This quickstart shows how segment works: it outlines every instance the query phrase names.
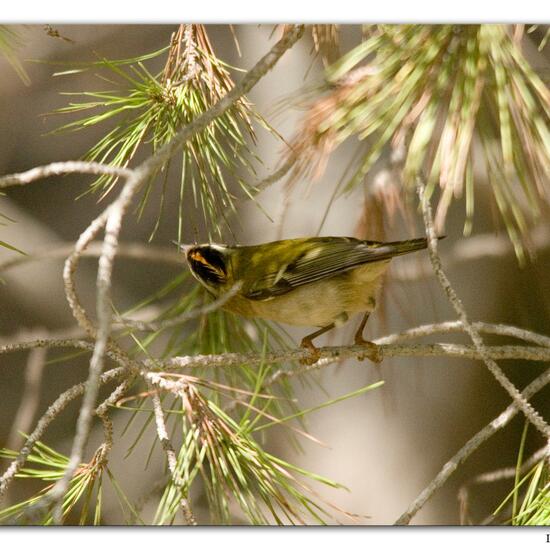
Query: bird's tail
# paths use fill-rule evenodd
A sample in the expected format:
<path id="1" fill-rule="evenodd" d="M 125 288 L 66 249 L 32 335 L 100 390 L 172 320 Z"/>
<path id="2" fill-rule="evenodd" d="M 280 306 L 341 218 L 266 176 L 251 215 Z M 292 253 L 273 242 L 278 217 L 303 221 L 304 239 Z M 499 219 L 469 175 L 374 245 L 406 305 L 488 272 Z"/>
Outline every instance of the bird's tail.
<path id="1" fill-rule="evenodd" d="M 402 255 L 427 248 L 427 238 L 418 238 L 409 240 L 390 242 L 384 243 L 377 252 L 391 257 Z M 439 240 L 445 238 L 445 236 L 439 236 Z"/>

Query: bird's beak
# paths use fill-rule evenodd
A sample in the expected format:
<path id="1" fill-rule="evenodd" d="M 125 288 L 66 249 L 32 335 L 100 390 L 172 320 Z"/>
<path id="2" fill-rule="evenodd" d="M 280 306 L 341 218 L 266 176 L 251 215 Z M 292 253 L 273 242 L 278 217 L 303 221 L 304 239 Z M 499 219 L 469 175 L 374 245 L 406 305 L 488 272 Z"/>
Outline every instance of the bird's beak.
<path id="1" fill-rule="evenodd" d="M 189 249 L 194 245 L 190 245 L 182 244 L 174 240 L 172 240 L 173 245 L 174 243 L 186 256 Z"/>

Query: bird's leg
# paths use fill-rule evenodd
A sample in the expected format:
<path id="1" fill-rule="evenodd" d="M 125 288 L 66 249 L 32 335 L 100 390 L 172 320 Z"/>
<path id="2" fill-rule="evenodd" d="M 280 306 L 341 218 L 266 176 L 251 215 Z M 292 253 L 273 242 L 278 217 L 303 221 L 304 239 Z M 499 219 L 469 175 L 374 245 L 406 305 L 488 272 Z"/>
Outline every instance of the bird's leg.
<path id="1" fill-rule="evenodd" d="M 363 337 L 363 332 L 370 315 L 370 312 L 366 312 L 363 317 L 354 337 L 355 344 L 358 345 L 362 345 L 367 342 L 368 343 Z"/>
<path id="2" fill-rule="evenodd" d="M 378 363 L 382 361 L 382 360 L 378 346 L 372 342 L 368 341 L 363 338 L 363 331 L 369 318 L 370 312 L 366 312 L 357 330 L 354 338 L 355 344 L 367 347 L 369 350 L 369 359 L 374 362 Z"/>
<path id="3" fill-rule="evenodd" d="M 311 357 L 302 359 L 300 362 L 303 364 L 313 364 L 318 360 L 320 355 L 319 350 L 313 343 L 312 340 L 335 327 L 335 323 L 331 323 L 331 324 L 321 328 L 313 333 L 308 335 L 302 339 L 301 343 L 301 347 L 308 349 L 311 353 Z"/>

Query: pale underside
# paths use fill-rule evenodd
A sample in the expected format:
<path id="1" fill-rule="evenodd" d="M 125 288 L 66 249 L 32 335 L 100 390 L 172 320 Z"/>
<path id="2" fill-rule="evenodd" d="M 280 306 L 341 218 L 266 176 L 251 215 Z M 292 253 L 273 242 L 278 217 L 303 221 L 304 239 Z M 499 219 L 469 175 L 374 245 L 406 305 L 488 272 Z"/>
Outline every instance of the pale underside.
<path id="1" fill-rule="evenodd" d="M 373 311 L 376 303 L 376 294 L 382 280 L 382 276 L 389 264 L 389 260 L 366 264 L 348 271 L 314 282 L 297 287 L 282 295 L 262 300 L 251 300 L 238 295 L 231 299 L 223 308 L 247 317 L 258 317 L 292 325 L 325 327 L 333 323 L 337 325 L 346 321 L 348 317 L 356 313 Z"/>

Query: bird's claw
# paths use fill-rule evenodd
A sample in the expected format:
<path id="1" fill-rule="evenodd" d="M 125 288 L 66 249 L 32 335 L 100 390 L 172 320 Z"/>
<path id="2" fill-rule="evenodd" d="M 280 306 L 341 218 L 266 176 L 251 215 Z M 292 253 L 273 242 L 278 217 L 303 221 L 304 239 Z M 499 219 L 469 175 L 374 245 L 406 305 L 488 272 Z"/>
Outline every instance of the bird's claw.
<path id="1" fill-rule="evenodd" d="M 304 339 L 301 343 L 301 347 L 309 351 L 310 355 L 302 358 L 299 360 L 300 364 L 305 365 L 312 365 L 317 362 L 320 358 L 320 351 L 310 340 Z"/>
<path id="2" fill-rule="evenodd" d="M 366 347 L 368 351 L 365 355 L 361 354 L 356 358 L 360 361 L 364 360 L 366 355 L 372 362 L 377 363 L 381 363 L 383 358 L 381 352 L 380 347 L 372 342 L 365 340 L 360 336 L 356 336 L 355 341 L 355 345 Z"/>

